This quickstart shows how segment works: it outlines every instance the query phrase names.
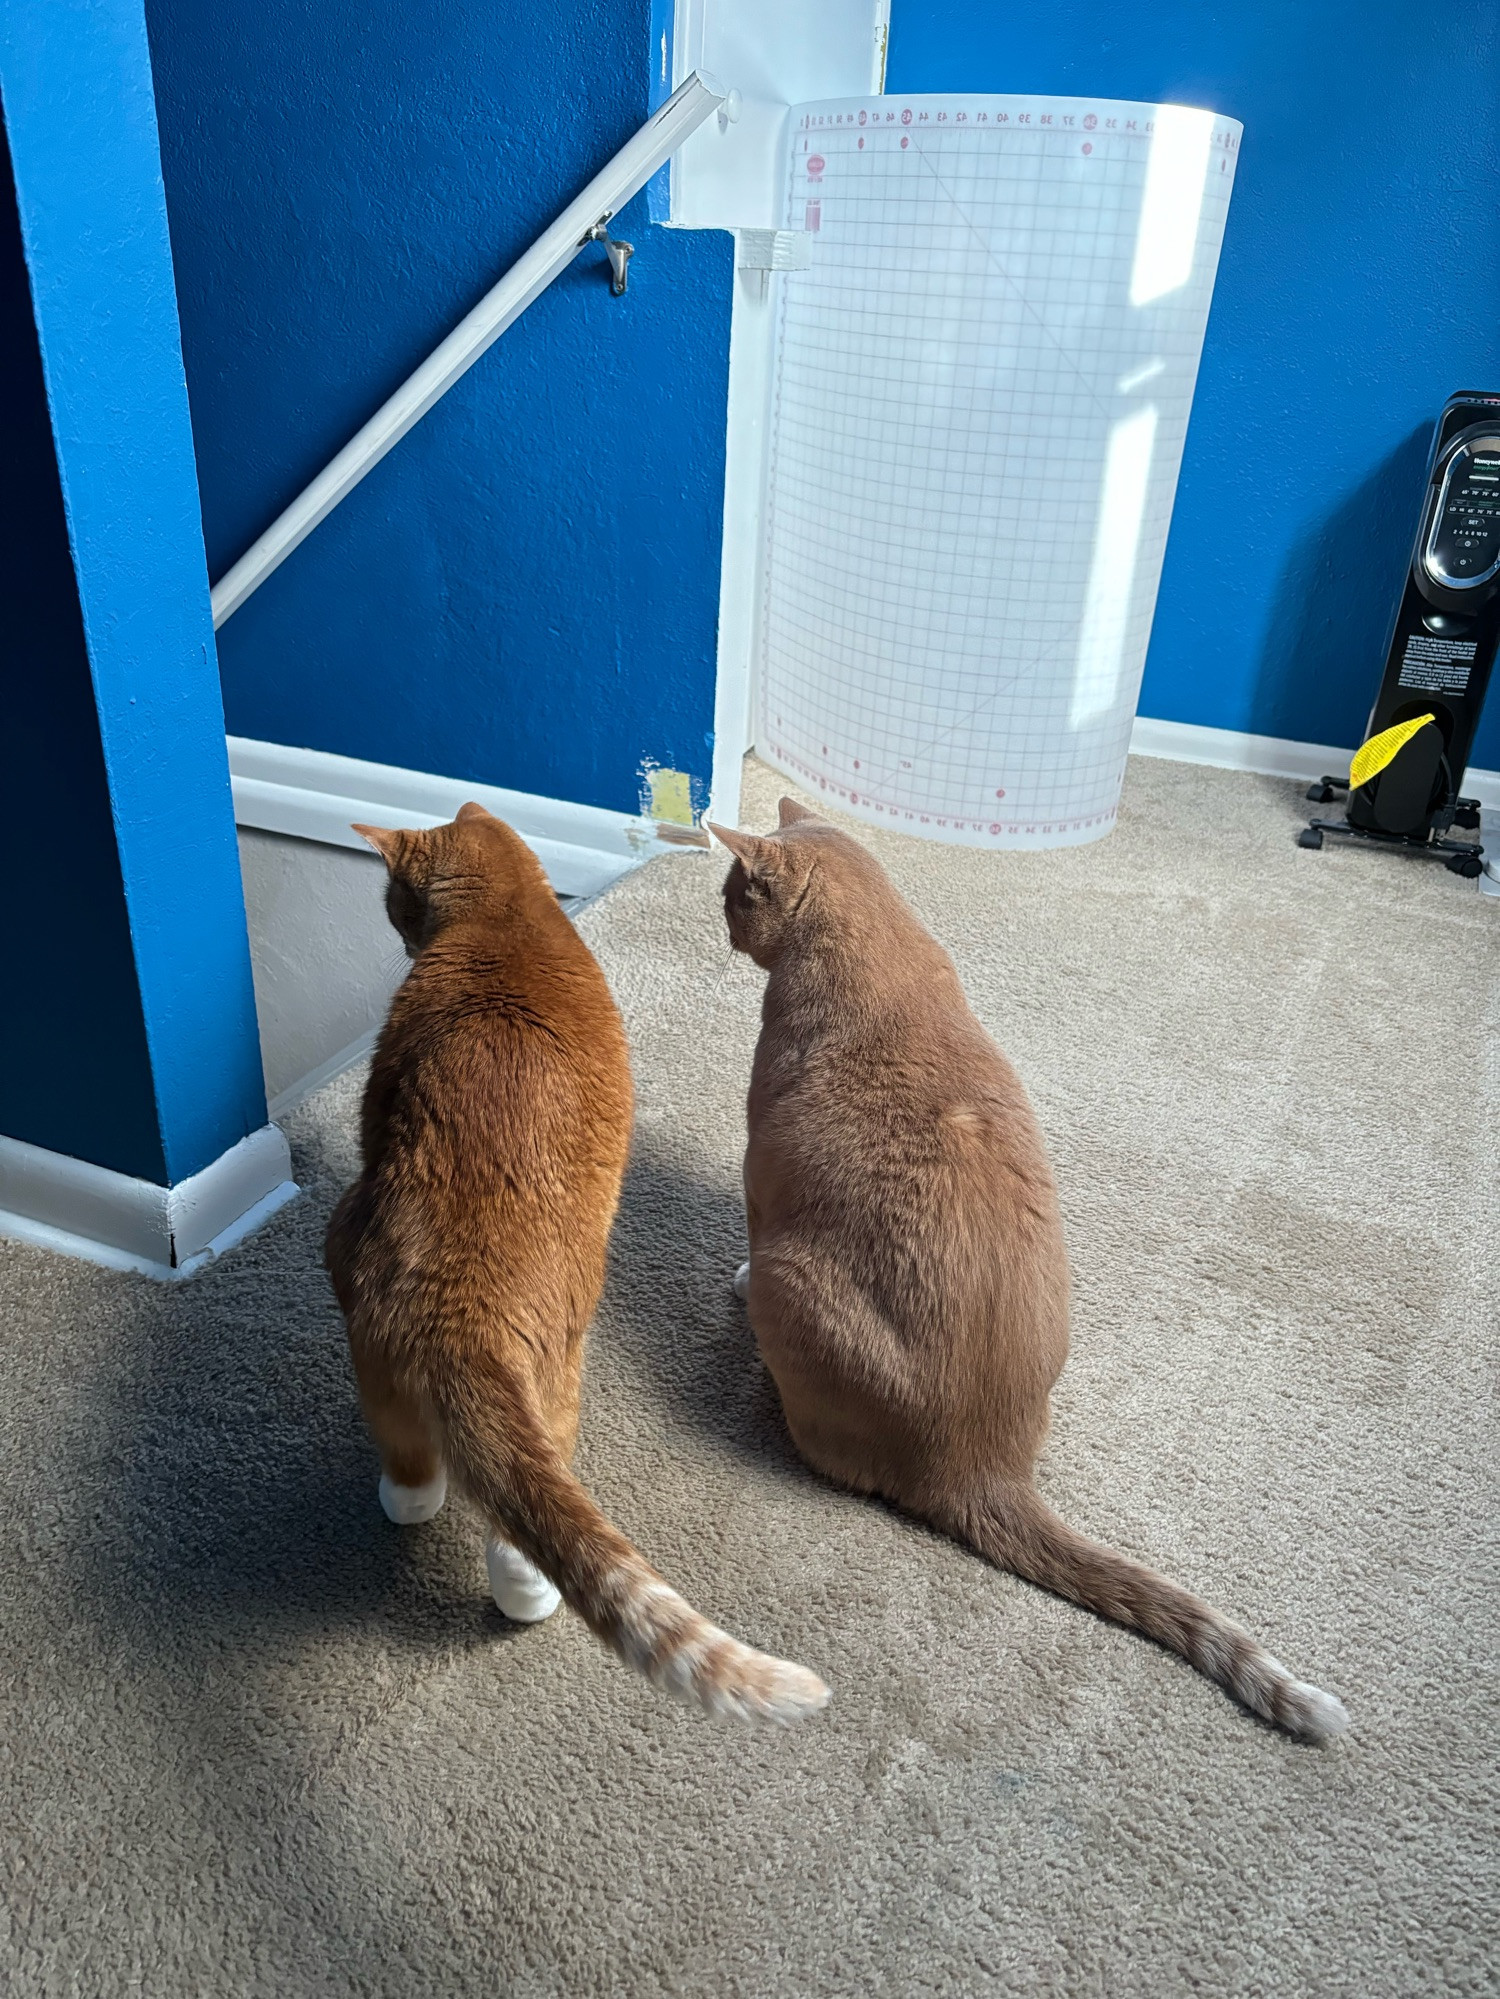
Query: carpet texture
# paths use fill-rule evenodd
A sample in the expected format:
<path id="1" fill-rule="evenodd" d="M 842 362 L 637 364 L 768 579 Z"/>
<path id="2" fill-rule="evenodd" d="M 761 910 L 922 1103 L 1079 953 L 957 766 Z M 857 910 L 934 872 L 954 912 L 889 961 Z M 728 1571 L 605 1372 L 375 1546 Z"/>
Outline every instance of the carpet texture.
<path id="1" fill-rule="evenodd" d="M 1055 1157 L 1076 1277 L 1075 1334 L 1041 1482 L 1068 1519 L 1195 1587 L 1351 1708 L 1353 1733 L 1326 1752 L 1299 1747 L 1254 1722 L 1174 1658 L 1024 1585 L 888 1511 L 823 1487 L 794 1458 L 729 1282 L 744 1245 L 737 1176 L 760 979 L 728 953 L 717 899 L 723 856 L 677 852 L 626 879 L 580 918 L 626 1012 L 640 1088 L 639 1131 L 589 1367 L 579 1468 L 605 1507 L 692 1601 L 741 1636 L 818 1668 L 835 1689 L 830 1713 L 793 1734 L 743 1733 L 671 1705 L 605 1655 L 571 1614 L 518 1631 L 488 1604 L 479 1531 L 456 1507 L 418 1530 L 385 1523 L 319 1250 L 326 1213 L 353 1168 L 358 1075 L 333 1084 L 288 1121 L 305 1198 L 194 1283 L 169 1289 L 0 1244 L 4 1826 L 0 1982 L 11 1995 L 589 1994 L 1477 1994 L 1495 1990 L 1495 1461 L 1487 1366 L 1500 1306 L 1495 1226 L 1500 908 L 1442 871 L 1395 856 L 1295 849 L 1295 786 L 1137 759 L 1114 836 L 1070 853 L 998 857 L 870 835 L 900 885 L 955 955 L 970 995 L 1029 1083 Z M 752 767 L 744 823 L 769 825 L 780 784 Z"/>

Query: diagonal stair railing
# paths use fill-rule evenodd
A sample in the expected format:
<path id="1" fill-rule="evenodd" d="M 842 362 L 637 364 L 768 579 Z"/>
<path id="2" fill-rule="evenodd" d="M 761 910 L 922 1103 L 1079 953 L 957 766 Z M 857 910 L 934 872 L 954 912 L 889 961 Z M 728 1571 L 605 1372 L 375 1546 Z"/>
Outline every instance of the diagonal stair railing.
<path id="1" fill-rule="evenodd" d="M 605 238 L 604 226 L 726 99 L 718 84 L 694 71 L 425 360 L 218 581 L 212 589 L 213 620 L 216 631 L 576 257 L 587 243 Z M 621 272 L 610 259 L 618 290 Z"/>

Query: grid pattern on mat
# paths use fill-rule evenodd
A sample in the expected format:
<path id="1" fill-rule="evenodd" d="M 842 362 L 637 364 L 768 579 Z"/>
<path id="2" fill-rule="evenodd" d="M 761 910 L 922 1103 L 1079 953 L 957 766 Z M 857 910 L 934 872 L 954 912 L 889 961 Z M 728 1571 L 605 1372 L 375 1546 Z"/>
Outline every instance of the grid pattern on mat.
<path id="1" fill-rule="evenodd" d="M 1183 229 L 1182 282 L 1139 304 L 1142 215 L 1160 108 L 1106 101 L 983 96 L 850 99 L 794 109 L 786 221 L 814 233 L 812 268 L 782 276 L 760 622 L 758 751 L 858 813 L 940 839 L 999 846 L 1054 846 L 1099 837 L 1115 815 L 1238 147 L 1237 124 L 1213 118 L 1200 185 L 1146 197 L 1148 229 Z"/>

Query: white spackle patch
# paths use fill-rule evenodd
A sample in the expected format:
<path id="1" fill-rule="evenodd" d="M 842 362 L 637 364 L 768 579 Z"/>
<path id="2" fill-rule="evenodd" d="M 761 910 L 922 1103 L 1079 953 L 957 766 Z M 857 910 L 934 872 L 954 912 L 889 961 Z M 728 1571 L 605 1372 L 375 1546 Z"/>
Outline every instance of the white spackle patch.
<path id="1" fill-rule="evenodd" d="M 697 824 L 693 795 L 693 779 L 688 772 L 661 767 L 648 757 L 640 766 L 642 815 L 656 821 L 689 828 Z"/>

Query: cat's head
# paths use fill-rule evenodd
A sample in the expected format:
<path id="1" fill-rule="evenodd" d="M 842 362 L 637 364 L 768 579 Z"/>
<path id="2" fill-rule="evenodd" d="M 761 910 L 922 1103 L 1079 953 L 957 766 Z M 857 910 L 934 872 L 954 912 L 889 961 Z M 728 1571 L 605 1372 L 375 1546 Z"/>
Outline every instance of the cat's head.
<path id="1" fill-rule="evenodd" d="M 389 829 L 356 823 L 352 828 L 380 854 L 388 869 L 386 912 L 412 958 L 416 958 L 449 922 L 546 885 L 535 857 L 510 827 L 476 803 L 465 803 L 452 822 L 429 829 Z"/>
<path id="2" fill-rule="evenodd" d="M 709 829 L 735 857 L 722 888 L 731 946 L 751 957 L 758 965 L 768 969 L 780 955 L 795 928 L 806 925 L 819 914 L 828 888 L 837 893 L 836 879 L 846 858 L 843 849 L 862 857 L 859 846 L 789 796 L 780 799 L 778 831 L 763 837 L 710 824 Z"/>

